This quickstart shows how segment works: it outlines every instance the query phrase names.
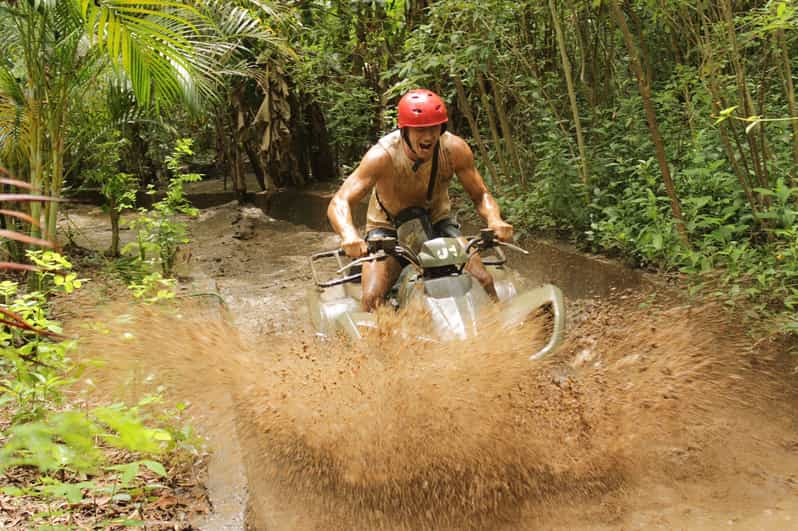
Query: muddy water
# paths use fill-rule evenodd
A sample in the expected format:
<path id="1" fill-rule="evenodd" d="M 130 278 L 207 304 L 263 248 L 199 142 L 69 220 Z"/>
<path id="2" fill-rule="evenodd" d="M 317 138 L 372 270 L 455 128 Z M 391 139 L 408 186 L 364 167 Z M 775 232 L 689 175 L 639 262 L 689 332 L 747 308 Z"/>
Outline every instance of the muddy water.
<path id="1" fill-rule="evenodd" d="M 655 310 L 629 298 L 593 305 L 570 331 L 568 343 L 547 363 L 529 366 L 517 352 L 537 335 L 536 330 L 487 332 L 479 345 L 431 348 L 387 333 L 357 345 L 316 342 L 308 332 L 302 299 L 309 280 L 306 255 L 336 245 L 333 235 L 265 217 L 260 210 L 227 205 L 205 211 L 194 224 L 190 275 L 197 291 L 216 288 L 227 303 L 233 325 L 204 317 L 197 321 L 188 307 L 165 329 L 162 317 L 143 315 L 118 330 L 141 330 L 142 342 L 133 349 L 112 333 L 98 341 L 96 352 L 111 353 L 119 366 L 144 362 L 180 393 L 217 406 L 208 415 L 220 442 L 239 434 L 249 490 L 250 526 L 255 529 L 566 529 L 729 528 L 788 529 L 798 520 L 798 444 L 795 400 L 781 384 L 767 344 L 751 348 L 742 332 L 712 308 L 673 307 Z M 386 315 L 383 330 L 392 330 L 396 315 Z M 228 408 L 215 392 L 235 396 Z"/>

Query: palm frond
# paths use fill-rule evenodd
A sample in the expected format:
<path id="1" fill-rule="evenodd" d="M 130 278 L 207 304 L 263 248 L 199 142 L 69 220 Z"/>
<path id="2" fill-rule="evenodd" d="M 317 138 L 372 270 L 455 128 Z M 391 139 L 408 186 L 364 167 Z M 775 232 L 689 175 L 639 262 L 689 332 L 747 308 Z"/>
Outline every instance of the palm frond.
<path id="1" fill-rule="evenodd" d="M 49 241 L 34 237 L 14 231 L 5 229 L 0 229 L 0 238 L 4 238 L 20 242 L 28 245 L 32 245 L 50 248 L 54 247 L 53 243 Z"/>
<path id="2" fill-rule="evenodd" d="M 40 223 L 31 216 L 25 213 L 17 211 L 6 209 L 0 209 L 0 215 L 4 215 L 10 217 L 20 220 L 35 226 L 40 227 Z"/>
<path id="3" fill-rule="evenodd" d="M 2 208 L 0 212 L 0 216 L 4 216 L 2 220 L 2 228 L 0 228 L 0 239 L 10 240 L 12 242 L 18 242 L 24 245 L 30 245 L 51 248 L 56 248 L 55 242 L 34 237 L 15 230 L 19 226 L 14 222 L 7 224 L 6 217 L 27 222 L 38 227 L 40 222 L 28 214 L 14 210 Z M 61 199 L 28 193 L 0 193 L 0 203 L 40 203 L 56 201 Z M 0 184 L 21 188 L 28 191 L 36 191 L 29 183 L 16 179 L 4 168 L 0 166 Z M 0 269 L 27 270 L 37 270 L 34 267 L 16 262 L 0 262 Z"/>
<path id="4" fill-rule="evenodd" d="M 0 184 L 5 184 L 7 185 L 25 189 L 31 191 L 36 191 L 34 187 L 30 183 L 16 179 L 10 177 L 10 174 L 4 168 L 0 167 L 0 175 L 8 175 L 8 177 L 0 177 Z"/>
<path id="5" fill-rule="evenodd" d="M 10 69 L 0 65 L 0 160 L 18 163 L 25 160 L 28 135 L 28 112 L 22 82 L 16 79 Z"/>
<path id="6" fill-rule="evenodd" d="M 211 84 L 212 69 L 200 70 L 195 65 L 196 48 L 193 41 L 200 38 L 201 34 L 195 21 L 203 18 L 195 8 L 184 3 L 165 0 L 155 0 L 132 2 L 125 0 L 113 0 L 97 4 L 92 0 L 79 0 L 84 27 L 94 43 L 109 56 L 114 66 L 125 71 L 138 101 L 144 105 L 195 99 L 196 87 Z"/>

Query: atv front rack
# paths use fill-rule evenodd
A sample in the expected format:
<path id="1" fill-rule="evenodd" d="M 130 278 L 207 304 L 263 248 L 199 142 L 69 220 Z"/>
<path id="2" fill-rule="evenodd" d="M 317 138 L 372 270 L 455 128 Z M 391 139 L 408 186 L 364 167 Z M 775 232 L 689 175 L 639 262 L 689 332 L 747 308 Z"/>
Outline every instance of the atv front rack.
<path id="1" fill-rule="evenodd" d="M 321 281 L 315 265 L 317 261 L 328 258 L 334 257 L 339 265 L 339 270 L 345 267 L 342 258 L 345 254 L 343 249 L 337 249 L 321 252 L 311 255 L 310 260 L 310 266 L 314 282 L 318 288 L 327 288 L 343 284 L 349 282 L 360 280 L 362 275 L 360 272 L 335 278 L 330 280 Z"/>

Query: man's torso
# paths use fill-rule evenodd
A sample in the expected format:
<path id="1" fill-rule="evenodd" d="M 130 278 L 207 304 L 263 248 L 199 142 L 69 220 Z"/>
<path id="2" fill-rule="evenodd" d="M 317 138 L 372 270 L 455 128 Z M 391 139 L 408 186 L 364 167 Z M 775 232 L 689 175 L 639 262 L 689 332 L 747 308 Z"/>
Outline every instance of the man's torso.
<path id="1" fill-rule="evenodd" d="M 386 174 L 377 176 L 377 183 L 372 191 L 368 208 L 366 232 L 377 228 L 393 228 L 391 219 L 404 209 L 411 207 L 422 207 L 429 210 L 432 222 L 435 223 L 449 216 L 451 207 L 448 192 L 448 188 L 454 174 L 452 159 L 449 145 L 454 136 L 447 132 L 440 136 L 437 173 L 431 197 L 428 201 L 428 191 L 433 160 L 424 161 L 414 172 L 413 162 L 404 152 L 403 141 L 400 131 L 396 130 L 380 139 L 377 145 L 386 151 L 390 156 L 390 166 L 385 170 Z"/>

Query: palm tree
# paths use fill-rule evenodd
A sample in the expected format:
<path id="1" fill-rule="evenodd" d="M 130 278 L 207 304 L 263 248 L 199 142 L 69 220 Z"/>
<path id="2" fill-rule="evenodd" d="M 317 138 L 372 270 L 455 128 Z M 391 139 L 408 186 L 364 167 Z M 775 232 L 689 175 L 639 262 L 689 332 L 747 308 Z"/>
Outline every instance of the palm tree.
<path id="1" fill-rule="evenodd" d="M 242 39 L 263 37 L 264 33 L 246 8 L 216 1 L 197 2 L 166 0 L 29 0 L 0 2 L 0 46 L 8 57 L 0 65 L 0 162 L 16 148 L 27 145 L 26 158 L 17 172 L 28 175 L 31 185 L 51 196 L 59 196 L 63 187 L 65 134 L 70 105 L 107 67 L 127 79 L 139 105 L 155 107 L 182 101 L 193 108 L 214 95 L 225 72 L 220 67 L 242 44 Z M 58 203 L 47 203 L 44 227 L 48 237 L 54 237 Z M 32 204 L 30 213 L 34 219 L 41 219 L 40 205 Z M 254 5 L 268 8 L 267 4 L 253 0 Z M 208 13 L 222 13 L 222 18 L 212 17 Z M 38 230 L 34 224 L 32 234 L 37 236 Z"/>

